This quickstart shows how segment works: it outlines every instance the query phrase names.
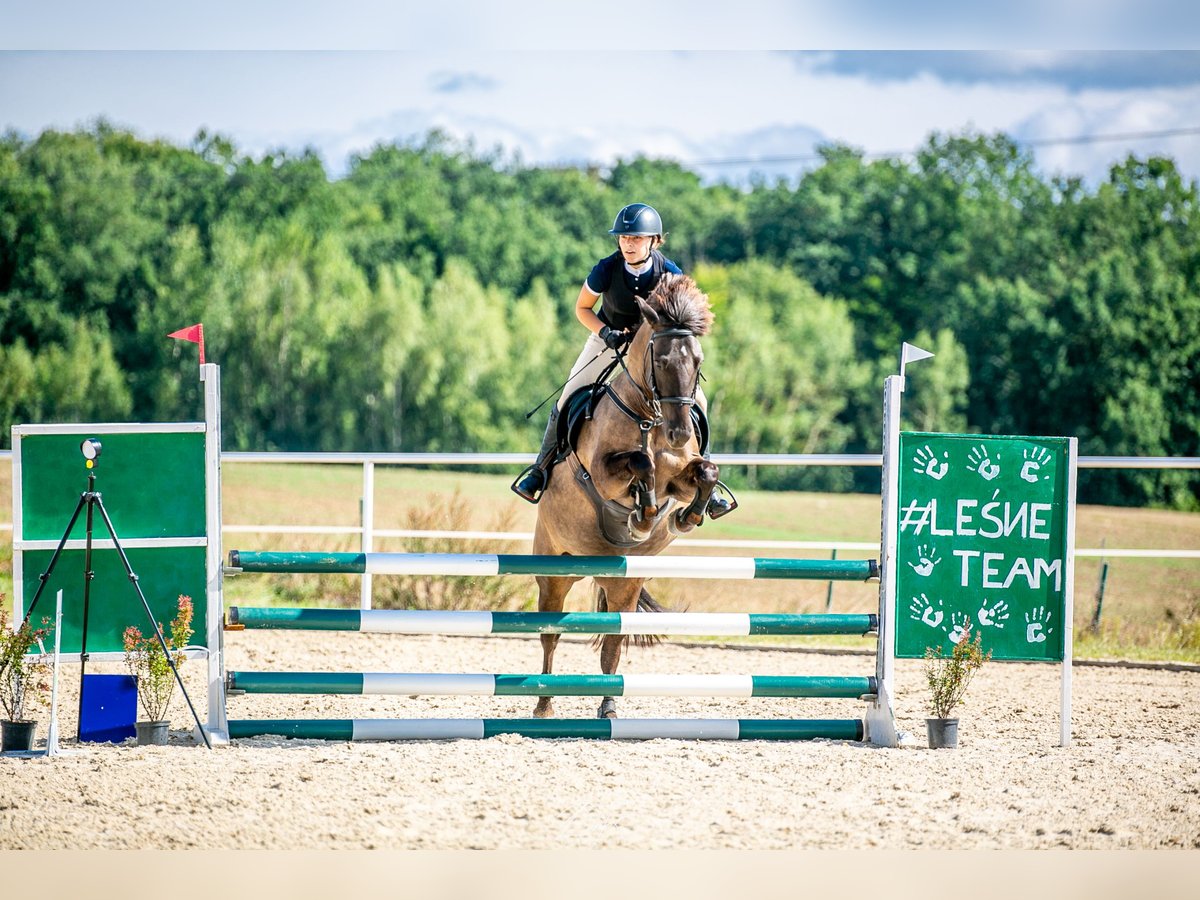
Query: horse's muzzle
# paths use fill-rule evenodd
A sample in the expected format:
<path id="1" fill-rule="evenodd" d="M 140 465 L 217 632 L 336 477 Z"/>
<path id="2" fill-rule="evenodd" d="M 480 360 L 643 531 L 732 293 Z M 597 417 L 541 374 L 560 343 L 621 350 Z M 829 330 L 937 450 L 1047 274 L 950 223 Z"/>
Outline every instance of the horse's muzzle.
<path id="1" fill-rule="evenodd" d="M 679 425 L 674 425 L 667 422 L 664 426 L 664 434 L 668 444 L 674 449 L 683 449 L 692 438 L 693 432 L 689 417 L 685 418 L 685 422 Z"/>

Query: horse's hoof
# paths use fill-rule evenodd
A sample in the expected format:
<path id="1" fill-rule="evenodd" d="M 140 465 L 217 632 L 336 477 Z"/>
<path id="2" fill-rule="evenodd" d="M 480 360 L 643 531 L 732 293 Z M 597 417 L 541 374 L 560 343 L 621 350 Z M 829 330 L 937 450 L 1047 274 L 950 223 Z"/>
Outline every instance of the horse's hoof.
<path id="1" fill-rule="evenodd" d="M 610 699 L 605 699 L 600 706 L 598 712 L 597 717 L 610 719 L 617 718 L 617 715 L 614 701 Z"/>
<path id="2" fill-rule="evenodd" d="M 554 713 L 553 705 L 549 704 L 543 705 L 539 703 L 534 709 L 533 716 L 537 718 L 546 718 L 553 717 Z"/>

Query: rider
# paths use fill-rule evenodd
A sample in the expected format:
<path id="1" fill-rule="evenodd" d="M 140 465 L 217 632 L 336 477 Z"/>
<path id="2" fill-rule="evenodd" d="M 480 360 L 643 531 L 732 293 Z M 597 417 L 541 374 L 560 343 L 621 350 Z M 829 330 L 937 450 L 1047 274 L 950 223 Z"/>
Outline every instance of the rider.
<path id="1" fill-rule="evenodd" d="M 536 462 L 518 477 L 512 488 L 518 495 L 532 503 L 537 503 L 548 482 L 555 455 L 558 417 L 566 401 L 577 389 L 590 384 L 615 360 L 617 351 L 631 340 L 642 319 L 635 298 L 647 299 L 665 273 L 682 274 L 682 269 L 658 250 L 666 235 L 659 212 L 645 203 L 633 203 L 620 209 L 608 234 L 616 235 L 618 251 L 596 263 L 581 288 L 575 306 L 575 317 L 591 332 L 551 413 Z M 729 504 L 714 495 L 718 509 Z M 598 299 L 600 303 L 599 313 L 594 310 Z"/>

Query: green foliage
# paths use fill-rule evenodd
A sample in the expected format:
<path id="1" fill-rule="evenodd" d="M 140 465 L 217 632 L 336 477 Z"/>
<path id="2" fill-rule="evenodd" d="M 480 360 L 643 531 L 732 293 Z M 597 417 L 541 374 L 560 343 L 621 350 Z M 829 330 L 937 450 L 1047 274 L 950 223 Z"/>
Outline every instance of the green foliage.
<path id="1" fill-rule="evenodd" d="M 144 637 L 137 626 L 128 626 L 123 633 L 124 660 L 127 670 L 136 677 L 138 695 L 149 721 L 164 721 L 166 717 L 175 686 L 175 674 L 170 666 L 173 660 L 176 669 L 187 660 L 183 650 L 192 635 L 193 602 L 187 595 L 179 595 L 177 613 L 168 630 L 158 625 L 171 656 L 169 660 L 156 636 Z"/>
<path id="2" fill-rule="evenodd" d="M 43 619 L 42 627 L 37 628 L 29 619 L 14 628 L 10 622 L 3 595 L 0 595 L 0 705 L 8 721 L 28 721 L 27 715 L 45 702 L 50 690 L 49 676 L 52 668 L 44 655 L 30 655 L 33 647 L 46 638 L 52 629 L 48 627 L 49 619 Z"/>
<path id="3" fill-rule="evenodd" d="M 312 150 L 251 158 L 222 136 L 201 131 L 188 148 L 145 140 L 101 121 L 81 130 L 0 139 L 0 444 L 20 421 L 175 420 L 196 418 L 201 390 L 189 371 L 195 349 L 164 337 L 179 327 L 204 321 L 210 358 L 224 367 L 227 449 L 364 450 L 531 450 L 543 424 L 522 415 L 562 382 L 584 336 L 571 311 L 581 282 L 613 245 L 606 232 L 617 209 L 636 199 L 658 207 L 670 232 L 665 250 L 711 294 L 718 321 L 706 349 L 716 451 L 878 452 L 880 378 L 895 370 L 899 343 L 906 339 L 938 354 L 910 372 L 905 412 L 912 428 L 1079 436 L 1084 455 L 1200 455 L 1200 195 L 1167 158 L 1126 159 L 1098 187 L 1038 174 L 1032 156 L 1004 135 L 933 135 L 913 160 L 868 160 L 853 147 L 825 146 L 821 164 L 791 184 L 708 185 L 676 162 L 639 157 L 620 161 L 608 173 L 528 166 L 438 134 L 376 147 L 353 160 L 346 178 L 332 182 Z M 1088 501 L 1200 508 L 1200 472 L 1130 470 L 1080 474 L 1080 497 Z M 878 489 L 873 470 L 772 471 L 759 473 L 763 486 Z"/>
<path id="4" fill-rule="evenodd" d="M 991 652 L 984 654 L 981 648 L 982 634 L 976 633 L 972 641 L 968 632 L 953 648 L 949 656 L 943 656 L 941 647 L 926 648 L 924 660 L 924 672 L 930 693 L 930 712 L 936 718 L 949 718 L 952 711 L 963 701 L 968 687 L 974 676 L 991 657 Z"/>
<path id="5" fill-rule="evenodd" d="M 968 356 L 950 329 L 940 329 L 934 337 L 922 328 L 911 343 L 934 354 L 934 358 L 920 363 L 919 376 L 909 379 L 911 386 L 907 389 L 903 406 L 903 429 L 930 432 L 963 432 L 967 430 L 967 390 L 970 380 Z"/>
<path id="6" fill-rule="evenodd" d="M 854 329 L 844 302 L 822 296 L 790 271 L 753 261 L 724 269 L 698 269 L 702 289 L 713 279 L 721 313 L 705 346 L 713 446 L 723 452 L 774 453 L 784 452 L 805 453 L 823 452 L 823 448 L 845 446 L 851 430 L 840 418 L 848 402 L 847 389 L 855 389 L 866 372 L 855 356 Z M 792 472 L 764 473 L 764 479 L 781 481 Z"/>

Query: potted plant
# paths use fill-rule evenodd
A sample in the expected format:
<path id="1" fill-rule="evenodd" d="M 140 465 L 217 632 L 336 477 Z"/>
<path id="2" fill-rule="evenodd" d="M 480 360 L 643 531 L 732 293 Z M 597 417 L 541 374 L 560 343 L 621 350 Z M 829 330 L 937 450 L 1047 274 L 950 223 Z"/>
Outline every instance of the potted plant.
<path id="1" fill-rule="evenodd" d="M 36 628 L 28 619 L 16 629 L 12 628 L 7 610 L 0 608 L 0 704 L 3 708 L 4 718 L 0 723 L 0 741 L 3 751 L 18 750 L 27 751 L 32 749 L 36 722 L 28 716 L 37 706 L 44 705 L 50 688 L 48 678 L 52 668 L 43 656 L 29 654 L 30 647 L 46 637 L 50 630 L 48 619 L 43 619 L 42 628 Z M 0 606 L 5 598 L 0 594 Z"/>
<path id="2" fill-rule="evenodd" d="M 136 626 L 128 626 L 123 635 L 124 657 L 127 670 L 137 678 L 137 694 L 149 721 L 136 721 L 137 744 L 167 745 L 169 721 L 167 713 L 175 686 L 175 676 L 168 659 L 156 636 L 144 637 Z M 187 659 L 183 650 L 192 634 L 193 603 L 188 595 L 179 595 L 177 615 L 170 624 L 169 630 L 158 626 L 177 669 Z"/>
<path id="3" fill-rule="evenodd" d="M 991 656 L 991 652 L 983 653 L 981 646 L 982 635 L 977 633 L 971 641 L 969 630 L 954 646 L 949 656 L 943 656 L 941 646 L 926 648 L 924 670 L 931 697 L 930 707 L 933 717 L 926 719 L 929 748 L 957 748 L 958 719 L 950 716 L 951 712 L 962 702 L 969 684 L 976 673 Z"/>

